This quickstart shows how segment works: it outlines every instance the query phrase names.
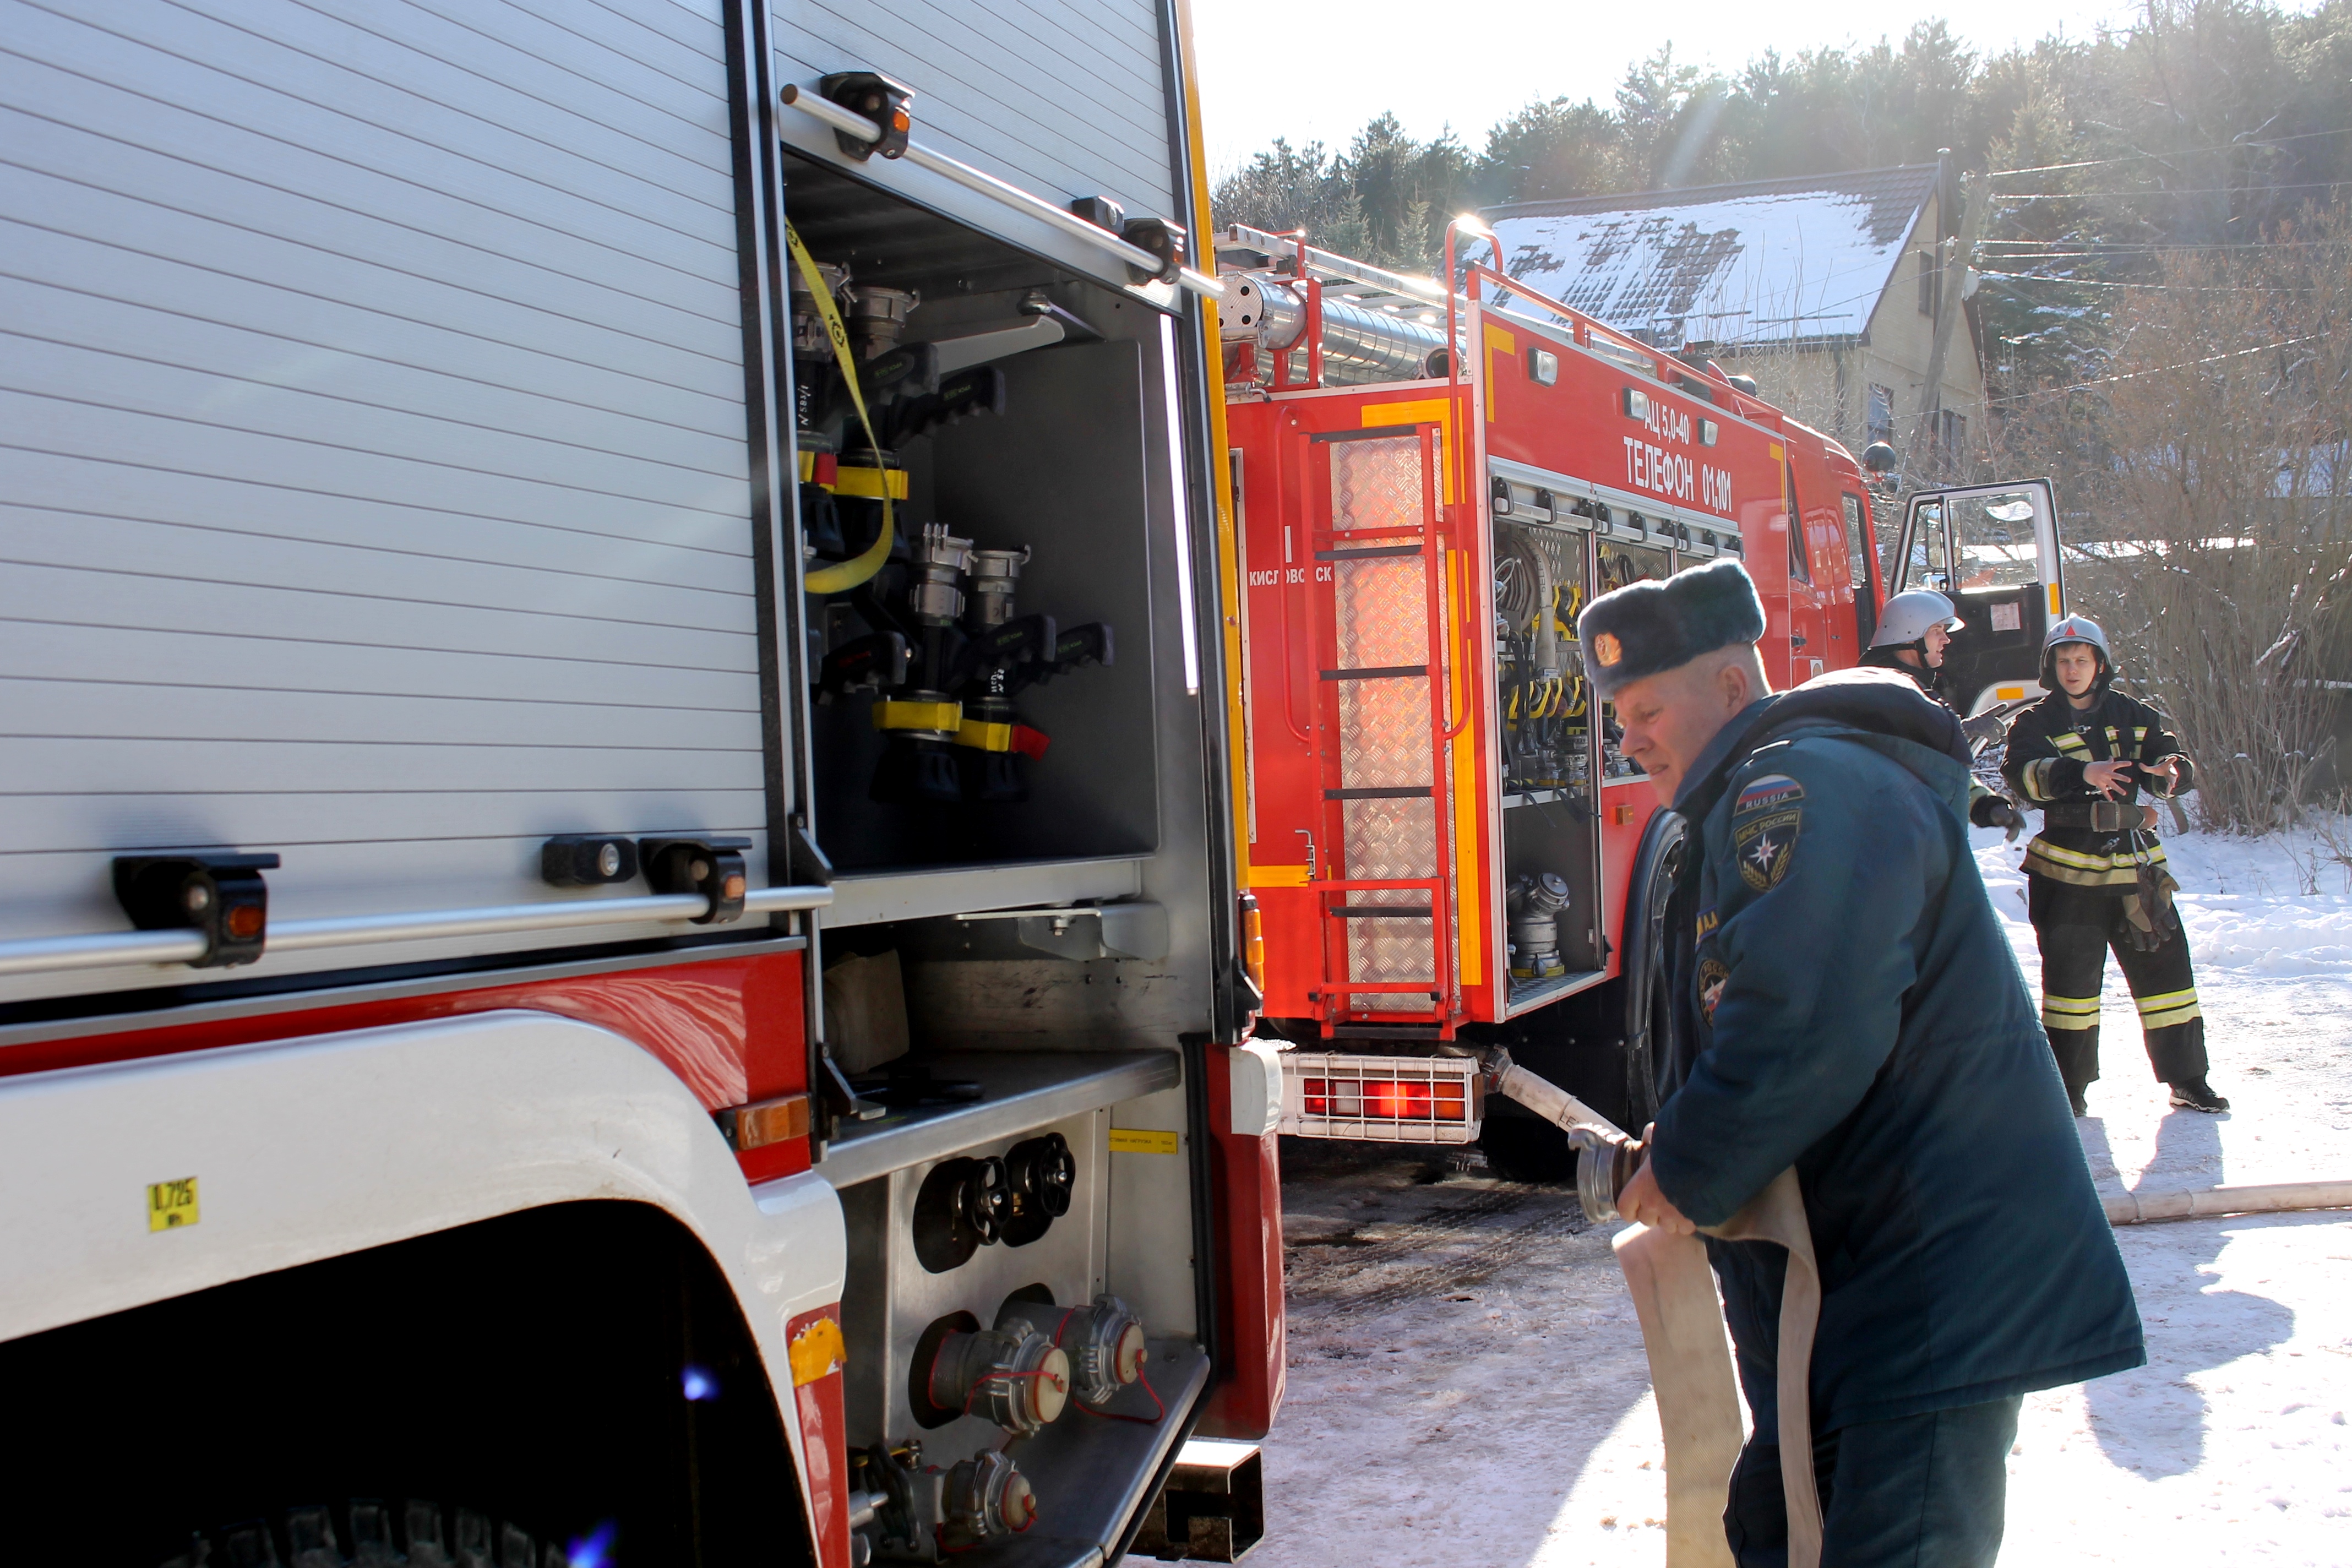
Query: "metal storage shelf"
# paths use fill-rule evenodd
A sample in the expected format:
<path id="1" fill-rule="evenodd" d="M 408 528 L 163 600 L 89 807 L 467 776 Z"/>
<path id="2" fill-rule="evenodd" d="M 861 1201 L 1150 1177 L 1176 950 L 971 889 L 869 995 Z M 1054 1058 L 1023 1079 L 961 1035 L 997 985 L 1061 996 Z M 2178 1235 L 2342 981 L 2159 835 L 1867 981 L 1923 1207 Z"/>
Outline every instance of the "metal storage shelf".
<path id="1" fill-rule="evenodd" d="M 836 1190 L 1037 1128 L 1041 1125 L 1175 1087 L 1182 1080 L 1176 1051 L 927 1052 L 920 1058 L 940 1077 L 978 1080 L 986 1095 L 976 1102 L 898 1112 L 876 1121 L 845 1124 L 816 1169 Z"/>
<path id="2" fill-rule="evenodd" d="M 1515 1016 L 1538 1007 L 1599 983 L 1604 976 L 1605 971 L 1571 972 L 1545 981 L 1511 981 L 1506 1016 Z"/>
<path id="3" fill-rule="evenodd" d="M 1141 867 L 1144 856 L 845 873 L 832 884 L 834 901 L 822 917 L 822 926 L 831 929 L 996 910 L 1133 898 L 1141 892 Z"/>
<path id="4" fill-rule="evenodd" d="M 1503 809 L 1508 810 L 1526 805 L 1566 805 L 1589 812 L 1591 808 L 1589 793 L 1581 788 L 1547 788 L 1516 791 L 1503 795 L 1501 798 Z"/>

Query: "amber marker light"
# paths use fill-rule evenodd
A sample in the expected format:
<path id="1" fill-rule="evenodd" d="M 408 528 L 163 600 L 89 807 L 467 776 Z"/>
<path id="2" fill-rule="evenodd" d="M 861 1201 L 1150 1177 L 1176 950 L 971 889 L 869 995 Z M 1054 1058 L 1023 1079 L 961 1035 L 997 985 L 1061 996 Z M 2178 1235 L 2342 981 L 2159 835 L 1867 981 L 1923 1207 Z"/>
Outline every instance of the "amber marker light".
<path id="1" fill-rule="evenodd" d="M 812 1110 L 808 1095 L 793 1094 L 723 1110 L 717 1114 L 731 1145 L 740 1152 L 808 1136 Z"/>
<path id="2" fill-rule="evenodd" d="M 1254 893 L 1244 892 L 1240 899 L 1242 946 L 1244 969 L 1250 983 L 1262 998 L 1266 993 L 1265 949 L 1262 910 Z"/>

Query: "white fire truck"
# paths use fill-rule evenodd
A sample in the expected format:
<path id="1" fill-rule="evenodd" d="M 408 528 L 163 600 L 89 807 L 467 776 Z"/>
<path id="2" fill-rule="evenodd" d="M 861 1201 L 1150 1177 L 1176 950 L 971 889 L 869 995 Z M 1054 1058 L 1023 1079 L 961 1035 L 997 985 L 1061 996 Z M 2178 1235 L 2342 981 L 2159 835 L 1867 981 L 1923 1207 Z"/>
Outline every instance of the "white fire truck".
<path id="1" fill-rule="evenodd" d="M 1229 809 L 1219 372 L 1192 235 L 1206 216 L 1181 4 L 770 6 L 761 0 L 73 0 L 6 8 L 0 378 L 0 1369 L 6 1560 L 25 1563 L 528 1567 L 895 1561 L 1100 1565 L 1129 1548 L 1228 1559 L 1255 1539 L 1254 1449 L 1280 1396 L 1282 1354 L 1271 1052 L 1244 1041 L 1252 1005 Z"/>

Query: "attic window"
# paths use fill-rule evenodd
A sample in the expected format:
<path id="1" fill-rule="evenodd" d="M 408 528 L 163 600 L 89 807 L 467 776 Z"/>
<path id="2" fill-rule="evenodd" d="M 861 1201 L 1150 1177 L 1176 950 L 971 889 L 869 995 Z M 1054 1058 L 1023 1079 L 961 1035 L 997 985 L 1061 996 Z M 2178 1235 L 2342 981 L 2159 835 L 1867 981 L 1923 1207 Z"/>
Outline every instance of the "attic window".
<path id="1" fill-rule="evenodd" d="M 1941 269 L 1937 267 L 1932 251 L 1917 252 L 1918 279 L 1917 283 L 1917 309 L 1921 314 L 1933 318 L 1939 314 L 1940 307 Z"/>

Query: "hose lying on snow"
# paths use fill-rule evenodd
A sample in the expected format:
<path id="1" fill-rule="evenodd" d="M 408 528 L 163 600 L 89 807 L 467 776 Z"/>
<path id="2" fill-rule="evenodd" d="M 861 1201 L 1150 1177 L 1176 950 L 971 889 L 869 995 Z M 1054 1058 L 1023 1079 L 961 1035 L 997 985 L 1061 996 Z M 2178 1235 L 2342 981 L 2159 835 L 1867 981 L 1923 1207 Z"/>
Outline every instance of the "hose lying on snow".
<path id="1" fill-rule="evenodd" d="M 2224 1185 L 2189 1191 L 2160 1194 L 2129 1194 L 2105 1198 L 2105 1213 L 2112 1225 L 2117 1226 L 2195 1217 L 2352 1207 L 2352 1181 L 2326 1181 L 2264 1184 Z"/>

